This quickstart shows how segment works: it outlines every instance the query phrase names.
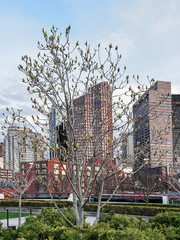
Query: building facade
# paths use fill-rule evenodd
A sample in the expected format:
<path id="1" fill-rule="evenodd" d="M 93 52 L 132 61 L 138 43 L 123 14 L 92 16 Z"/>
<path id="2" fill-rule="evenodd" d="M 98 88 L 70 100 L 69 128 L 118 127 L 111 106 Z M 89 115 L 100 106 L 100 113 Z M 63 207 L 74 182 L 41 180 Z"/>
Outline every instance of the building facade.
<path id="1" fill-rule="evenodd" d="M 85 147 L 87 146 L 86 156 L 87 160 L 92 159 L 95 155 L 99 158 L 104 159 L 108 154 L 110 152 L 112 152 L 112 143 L 113 134 L 112 127 L 112 95 L 110 86 L 107 82 L 103 82 L 96 85 L 90 89 L 89 93 L 78 98 L 74 100 L 74 133 L 76 141 L 79 146 L 78 155 L 78 159 L 82 159 L 85 157 L 84 154 Z M 113 154 L 111 153 L 111 158 Z"/>
<path id="2" fill-rule="evenodd" d="M 67 198 L 71 192 L 71 187 L 68 181 L 65 172 L 66 170 L 70 177 L 70 169 L 69 164 L 65 162 L 62 166 L 58 158 L 54 158 L 51 160 L 41 161 L 35 162 L 29 163 L 31 162 L 22 162 L 21 165 L 21 172 L 24 179 L 27 179 L 27 182 L 31 180 L 31 183 L 27 189 L 23 197 L 28 198 L 36 198 L 45 199 L 50 198 L 50 196 L 49 191 L 53 196 L 55 198 Z M 28 170 L 31 168 L 31 171 Z M 49 185 L 49 190 L 48 189 L 47 185 L 48 187 Z"/>
<path id="3" fill-rule="evenodd" d="M 172 97 L 172 117 L 173 131 L 172 129 L 173 137 L 173 154 L 174 158 L 175 166 L 177 169 L 180 169 L 180 94 L 173 94 Z"/>
<path id="4" fill-rule="evenodd" d="M 7 133 L 7 134 L 4 139 L 4 154 L 3 158 L 4 162 L 4 168 L 10 170 L 14 172 L 19 172 L 19 163 L 22 161 L 27 162 L 31 162 L 40 160 L 44 159 L 44 144 L 42 140 L 41 135 L 35 133 L 31 130 L 27 128 L 24 131 L 24 128 L 18 127 L 9 127 Z"/>
<path id="5" fill-rule="evenodd" d="M 133 107 L 134 123 L 134 147 L 136 156 L 136 160 L 135 165 L 137 166 L 141 164 L 145 161 L 148 161 L 151 167 L 156 167 L 163 166 L 167 167 L 167 171 L 169 172 L 169 168 L 173 165 L 173 152 L 172 129 L 172 110 L 171 87 L 171 83 L 169 82 L 157 81 L 148 91 L 143 94 L 139 100 L 135 103 Z"/>
<path id="6" fill-rule="evenodd" d="M 3 146 L 3 142 L 0 142 L 0 168 L 4 168 L 3 157 L 3 153 L 4 151 Z"/>

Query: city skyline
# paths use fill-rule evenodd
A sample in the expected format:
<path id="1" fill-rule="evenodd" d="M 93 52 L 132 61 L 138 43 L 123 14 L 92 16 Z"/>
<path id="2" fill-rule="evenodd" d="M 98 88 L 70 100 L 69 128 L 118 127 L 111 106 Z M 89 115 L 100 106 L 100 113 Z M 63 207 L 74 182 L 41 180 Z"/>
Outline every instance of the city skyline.
<path id="1" fill-rule="evenodd" d="M 127 65 L 126 74 L 129 74 L 131 80 L 133 74 L 139 74 L 141 82 L 145 82 L 148 76 L 157 80 L 172 82 L 172 93 L 177 95 L 180 91 L 179 77 L 180 73 L 179 66 L 180 57 L 179 44 L 180 34 L 177 30 L 180 25 L 179 11 L 180 7 L 180 3 L 178 0 L 158 2 L 154 0 L 148 1 L 141 0 L 120 1 L 115 0 L 111 1 L 100 1 L 96 2 L 88 0 L 57 0 L 52 3 L 47 1 L 40 1 L 36 2 L 33 0 L 29 3 L 19 0 L 10 4 L 6 2 L 2 2 L 0 11 L 1 27 L 0 31 L 1 41 L 0 49 L 1 53 L 0 78 L 1 84 L 1 104 L 0 113 L 5 112 L 5 106 L 24 109 L 25 116 L 31 116 L 33 111 L 31 107 L 30 95 L 26 91 L 26 86 L 21 83 L 22 74 L 18 71 L 17 67 L 21 62 L 21 56 L 25 54 L 35 57 L 38 53 L 37 44 L 37 40 L 42 41 L 42 27 L 49 31 L 53 24 L 58 27 L 60 32 L 65 32 L 65 28 L 70 24 L 72 28 L 71 35 L 72 42 L 79 40 L 81 45 L 87 40 L 94 47 L 101 43 L 102 49 L 112 42 L 113 46 L 118 45 L 123 57 L 121 66 Z M 0 121 L 1 126 L 3 123 L 3 119 L 1 114 Z"/>

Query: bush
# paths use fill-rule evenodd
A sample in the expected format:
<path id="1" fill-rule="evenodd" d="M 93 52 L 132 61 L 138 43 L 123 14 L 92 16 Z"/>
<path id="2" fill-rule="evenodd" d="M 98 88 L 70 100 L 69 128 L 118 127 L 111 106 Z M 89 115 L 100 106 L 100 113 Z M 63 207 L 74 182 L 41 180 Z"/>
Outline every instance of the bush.
<path id="1" fill-rule="evenodd" d="M 22 200 L 22 207 L 26 207 L 28 208 L 32 207 L 36 208 L 53 207 L 55 206 L 51 200 L 50 201 L 40 200 L 42 201 L 36 200 Z M 2 199 L 4 200 L 0 200 L 0 206 L 3 207 L 18 207 L 19 201 L 18 199 Z M 59 208 L 65 208 L 72 207 L 72 202 L 68 201 L 56 201 L 57 204 Z"/>
<path id="2" fill-rule="evenodd" d="M 2 229 L 1 233 L 2 239 L 25 239 L 29 240 L 36 239 L 54 239 L 52 240 L 61 239 L 80 239 L 81 235 L 77 229 L 75 228 L 70 227 L 69 225 L 65 220 L 58 212 L 53 209 L 43 209 L 41 213 L 35 216 L 31 216 L 27 218 L 25 223 L 15 231 L 14 231 L 7 229 Z M 63 209 L 63 211 L 66 216 L 69 220 L 75 224 L 75 219 L 73 214 L 72 213 L 72 209 Z"/>
<path id="3" fill-rule="evenodd" d="M 163 237 L 163 234 L 157 231 L 156 229 L 154 230 L 150 228 L 145 231 L 141 231 L 140 229 L 134 228 L 125 228 L 125 229 L 117 231 L 116 235 L 118 238 L 116 239 L 127 240 L 136 240 L 134 239 L 143 240 L 164 240 L 166 239 L 164 235 Z"/>
<path id="4" fill-rule="evenodd" d="M 103 222 L 108 223 L 110 227 L 116 229 L 116 230 L 121 229 L 128 228 L 126 227 L 133 228 L 139 228 L 141 220 L 134 217 L 131 217 L 121 216 L 117 214 L 115 214 L 112 212 L 111 212 L 107 215 L 105 215 L 101 216 L 100 221 L 98 222 Z"/>
<path id="5" fill-rule="evenodd" d="M 83 239 L 92 240 L 101 240 L 110 239 L 114 239 L 114 238 L 116 235 L 116 230 L 110 227 L 111 226 L 107 223 L 102 222 L 97 224 L 96 223 L 95 227 L 91 228 L 88 228 L 83 231 Z"/>
<path id="6" fill-rule="evenodd" d="M 176 212 L 163 212 L 165 213 L 160 213 L 155 216 L 148 221 L 150 222 L 155 226 L 159 225 L 168 227 L 172 226 L 176 228 L 180 227 L 180 213 Z"/>
<path id="7" fill-rule="evenodd" d="M 132 215 L 147 216 L 154 216 L 159 213 L 162 212 L 169 211 L 180 212 L 180 208 L 168 208 L 163 205 L 159 207 L 155 207 L 151 206 L 151 207 L 139 205 L 123 205 L 117 204 L 111 203 L 113 204 L 108 204 L 103 207 L 103 212 L 108 213 L 111 211 L 114 211 L 115 213 L 122 214 Z M 84 210 L 86 211 L 90 211 L 95 212 L 97 209 L 97 204 L 89 203 L 85 206 Z"/>
<path id="8" fill-rule="evenodd" d="M 27 218 L 26 222 L 20 227 L 16 230 L 8 229 L 0 229 L 0 239 L 9 240 L 11 239 L 16 240 L 42 240 L 46 239 L 61 240 L 59 239 L 68 240 L 106 240 L 119 239 L 130 240 L 134 239 L 143 240 L 166 240 L 180 240 L 180 213 L 174 212 L 167 212 L 161 213 L 149 220 L 149 222 L 144 221 L 140 218 L 121 216 L 111 211 L 109 214 L 105 214 L 101 216 L 100 221 L 94 227 L 90 227 L 88 224 L 84 224 L 84 228 L 76 227 L 71 227 L 59 213 L 53 209 L 43 209 L 41 213 L 35 216 L 31 216 Z M 75 224 L 75 220 L 72 209 L 68 208 L 69 209 L 61 209 L 64 213 L 73 224 Z"/>
<path id="9" fill-rule="evenodd" d="M 171 240 L 175 240 L 175 239 L 179 240 L 180 238 L 180 213 L 176 212 L 163 212 L 165 213 L 160 213 L 155 216 L 149 220 L 150 225 L 151 223 L 152 228 L 158 228 L 158 230 L 167 238 L 165 239 Z"/>

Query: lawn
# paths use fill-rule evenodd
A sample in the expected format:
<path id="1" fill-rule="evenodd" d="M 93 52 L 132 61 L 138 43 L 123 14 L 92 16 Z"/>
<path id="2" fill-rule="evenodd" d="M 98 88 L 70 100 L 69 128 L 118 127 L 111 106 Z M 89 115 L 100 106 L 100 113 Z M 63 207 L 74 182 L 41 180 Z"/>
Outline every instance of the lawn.
<path id="1" fill-rule="evenodd" d="M 19 213 L 17 212 L 9 212 L 8 214 L 9 218 L 18 218 L 19 217 Z M 0 220 L 7 219 L 7 212 L 0 212 Z M 29 213 L 22 213 L 21 216 L 23 217 L 28 216 L 31 214 Z"/>

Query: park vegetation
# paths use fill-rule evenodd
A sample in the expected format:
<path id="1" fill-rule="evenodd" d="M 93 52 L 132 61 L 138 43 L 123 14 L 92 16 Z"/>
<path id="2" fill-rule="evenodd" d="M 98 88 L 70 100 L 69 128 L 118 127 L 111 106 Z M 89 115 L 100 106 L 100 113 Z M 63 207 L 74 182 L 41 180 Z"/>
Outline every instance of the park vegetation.
<path id="1" fill-rule="evenodd" d="M 139 218 L 123 216 L 118 215 L 111 212 L 107 215 L 102 215 L 98 223 L 92 228 L 84 220 L 83 228 L 78 226 L 71 227 L 71 225 L 56 211 L 52 209 L 43 209 L 42 213 L 35 216 L 28 217 L 23 225 L 16 230 L 8 229 L 0 229 L 0 239 L 8 240 L 10 239 L 29 240 L 33 239 L 52 240 L 58 240 L 62 239 L 71 240 L 101 240 L 120 239 L 129 240 L 133 239 L 146 240 L 178 240 L 180 236 L 180 213 L 173 212 L 169 212 L 161 213 L 155 216 L 148 221 L 143 221 L 139 216 Z M 71 222 L 75 224 L 76 222 L 74 215 L 72 213 L 72 209 L 67 209 L 63 211 Z"/>

